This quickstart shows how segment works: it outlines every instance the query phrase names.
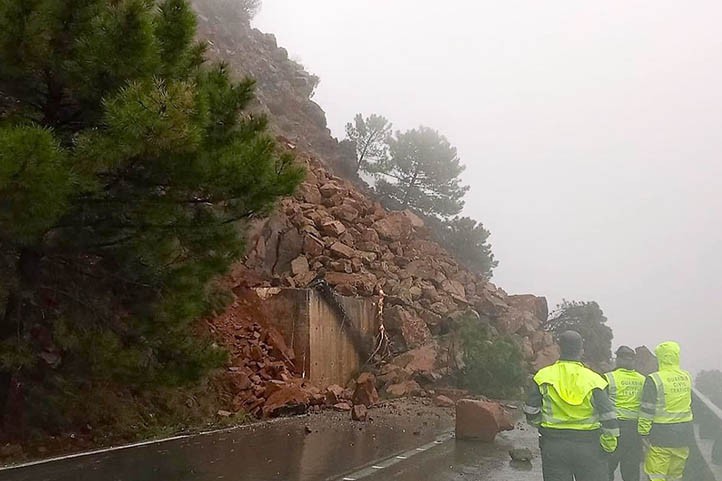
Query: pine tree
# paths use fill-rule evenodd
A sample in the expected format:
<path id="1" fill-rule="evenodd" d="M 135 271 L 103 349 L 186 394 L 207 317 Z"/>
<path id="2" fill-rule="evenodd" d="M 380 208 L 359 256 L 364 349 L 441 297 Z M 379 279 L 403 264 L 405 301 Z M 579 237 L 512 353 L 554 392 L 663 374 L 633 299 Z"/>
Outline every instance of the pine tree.
<path id="1" fill-rule="evenodd" d="M 487 278 L 491 278 L 494 268 L 498 267 L 498 261 L 494 257 L 488 240 L 490 233 L 482 224 L 469 217 L 457 217 L 446 221 L 431 221 L 430 226 L 438 241 L 464 265 L 468 268 L 483 275 Z"/>
<path id="2" fill-rule="evenodd" d="M 607 324 L 607 318 L 596 301 L 570 301 L 564 300 L 551 315 L 545 326 L 546 329 L 556 334 L 569 330 L 577 331 L 584 338 L 584 360 L 590 363 L 595 368 L 601 368 L 611 360 L 611 348 L 613 336 L 613 331 Z"/>
<path id="3" fill-rule="evenodd" d="M 391 135 L 392 124 L 385 117 L 373 114 L 365 119 L 361 114 L 357 114 L 353 123 L 347 123 L 346 128 L 347 139 L 352 142 L 355 148 L 356 158 L 355 173 L 362 171 L 370 173 L 374 173 L 378 171 L 379 167 L 387 161 L 388 155 L 388 140 Z"/>
<path id="4" fill-rule="evenodd" d="M 194 41 L 196 19 L 185 0 L 0 0 L 0 327 L 0 404 L 5 396 L 10 376 L 31 376 L 48 384 L 62 378 L 79 383 L 95 379 L 133 383 L 176 384 L 194 380 L 224 355 L 191 332 L 191 323 L 209 310 L 215 293 L 211 282 L 241 256 L 246 222 L 268 213 L 278 198 L 292 193 L 304 174 L 287 153 L 280 153 L 266 129 L 266 119 L 241 113 L 253 96 L 253 81 L 232 82 L 225 65 L 203 66 L 203 47 Z"/>
<path id="5" fill-rule="evenodd" d="M 411 208 L 426 215 L 444 218 L 456 215 L 462 210 L 464 203 L 462 199 L 469 187 L 461 185 L 459 176 L 464 170 L 456 150 L 445 137 L 430 128 L 422 127 L 404 133 L 398 132 L 389 141 L 390 159 L 379 168 L 380 172 L 376 187 L 380 195 L 388 200 L 391 207 L 404 209 Z"/>

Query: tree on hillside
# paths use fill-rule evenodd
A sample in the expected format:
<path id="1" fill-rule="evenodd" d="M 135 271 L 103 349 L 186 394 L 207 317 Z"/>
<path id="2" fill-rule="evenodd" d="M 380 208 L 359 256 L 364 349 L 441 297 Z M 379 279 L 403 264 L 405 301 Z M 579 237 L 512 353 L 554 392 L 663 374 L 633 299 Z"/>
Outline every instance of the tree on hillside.
<path id="1" fill-rule="evenodd" d="M 483 275 L 487 278 L 491 278 L 493 270 L 498 266 L 498 261 L 494 257 L 488 240 L 490 233 L 482 224 L 469 217 L 457 217 L 447 221 L 432 220 L 429 224 L 438 241 L 462 264 L 468 268 Z"/>
<path id="2" fill-rule="evenodd" d="M 386 198 L 393 207 L 411 208 L 428 216 L 446 218 L 456 215 L 462 210 L 464 203 L 462 199 L 468 190 L 468 186 L 462 186 L 459 177 L 465 168 L 461 163 L 456 150 L 447 139 L 436 131 L 425 126 L 402 133 L 398 131 L 394 137 L 389 139 L 390 156 L 387 162 L 378 168 L 379 176 L 376 187 L 382 198 Z"/>
<path id="3" fill-rule="evenodd" d="M 209 283 L 242 254 L 246 221 L 268 213 L 278 198 L 292 193 L 304 174 L 289 155 L 278 151 L 262 117 L 241 114 L 253 96 L 253 81 L 232 82 L 224 65 L 203 67 L 203 48 L 194 42 L 196 19 L 185 0 L 59 0 L 49 1 L 0 0 L 0 97 L 12 99 L 0 120 L 0 404 L 7 396 L 10 376 L 38 380 L 57 395 L 83 383 L 118 381 L 138 385 L 177 384 L 195 379 L 223 355 L 191 332 L 190 322 L 209 311 L 214 291 Z"/>
<path id="4" fill-rule="evenodd" d="M 611 349 L 613 334 L 612 329 L 606 325 L 607 319 L 597 302 L 591 301 L 570 301 L 564 300 L 551 315 L 549 320 L 545 325 L 546 329 L 558 335 L 567 330 L 573 330 L 579 332 L 584 340 L 584 359 L 595 367 L 599 367 L 611 360 Z"/>
<path id="5" fill-rule="evenodd" d="M 226 19 L 234 19 L 246 21 L 251 20 L 257 14 L 261 7 L 261 0 L 200 0 L 202 1 L 211 4 L 215 3 L 220 14 Z"/>
<path id="6" fill-rule="evenodd" d="M 722 371 L 718 370 L 703 370 L 696 376 L 695 384 L 697 389 L 708 397 L 718 406 L 722 408 Z"/>
<path id="7" fill-rule="evenodd" d="M 372 173 L 376 172 L 380 166 L 385 162 L 388 156 L 388 140 L 391 134 L 392 125 L 385 117 L 374 114 L 365 118 L 361 114 L 357 114 L 353 123 L 346 123 L 346 129 L 347 139 L 352 142 L 355 148 L 356 159 L 355 172 L 362 171 Z"/>

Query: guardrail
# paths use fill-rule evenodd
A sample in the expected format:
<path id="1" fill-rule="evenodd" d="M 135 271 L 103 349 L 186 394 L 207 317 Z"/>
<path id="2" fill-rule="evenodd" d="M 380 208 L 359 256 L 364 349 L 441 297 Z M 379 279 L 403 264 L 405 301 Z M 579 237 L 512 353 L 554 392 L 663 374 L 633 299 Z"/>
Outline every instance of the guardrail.
<path id="1" fill-rule="evenodd" d="M 690 455 L 685 472 L 684 481 L 722 481 L 722 410 L 706 396 L 697 390 L 693 388 L 693 408 L 695 420 L 695 444 L 690 447 Z"/>
<path id="2" fill-rule="evenodd" d="M 722 466 L 722 409 L 715 404 L 706 396 L 693 387 L 693 407 L 695 415 L 695 422 L 698 426 L 698 435 L 701 440 L 712 440 L 712 446 L 708 461 L 717 466 Z"/>

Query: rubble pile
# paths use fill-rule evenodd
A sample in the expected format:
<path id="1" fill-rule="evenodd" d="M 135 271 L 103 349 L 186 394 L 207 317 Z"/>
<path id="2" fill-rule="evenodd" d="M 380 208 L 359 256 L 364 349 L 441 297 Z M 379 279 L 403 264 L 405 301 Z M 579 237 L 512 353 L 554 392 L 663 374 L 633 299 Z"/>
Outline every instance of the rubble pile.
<path id="1" fill-rule="evenodd" d="M 239 311 L 237 301 L 224 315 L 210 321 L 211 330 L 218 335 L 231 357 L 231 364 L 225 378 L 232 396 L 228 406 L 233 412 L 244 411 L 259 417 L 266 417 L 305 412 L 314 405 L 323 405 L 325 401 L 318 388 L 303 381 L 295 365 L 294 351 L 287 346 L 282 335 L 275 329 L 236 315 Z"/>
<path id="2" fill-rule="evenodd" d="M 383 322 L 392 342 L 394 358 L 377 370 L 373 385 L 385 398 L 435 393 L 446 397 L 436 402 L 447 405 L 459 399 L 453 392 L 443 393 L 438 388 L 448 374 L 464 366 L 460 340 L 453 335 L 461 319 L 471 319 L 488 329 L 492 337 L 509 336 L 515 338 L 532 371 L 553 362 L 559 354 L 550 334 L 541 329 L 548 316 L 547 300 L 532 295 L 512 296 L 479 275 L 462 266 L 432 238 L 422 219 L 410 211 L 389 212 L 362 187 L 333 174 L 350 157 L 344 146 L 331 136 L 322 108 L 311 99 L 319 78 L 305 71 L 271 35 L 263 33 L 244 22 L 228 22 L 215 0 L 192 0 L 199 17 L 198 34 L 213 59 L 225 61 L 238 77 L 248 75 L 257 80 L 254 111 L 269 114 L 272 128 L 286 148 L 295 151 L 300 162 L 306 163 L 308 176 L 295 196 L 282 201 L 274 215 L 252 227 L 246 258 L 228 278 L 229 287 L 304 287 L 321 276 L 341 295 L 370 297 L 384 294 Z M 255 329 L 250 318 L 250 331 L 242 331 L 238 339 L 232 329 L 224 331 L 223 337 L 227 337 L 239 378 L 248 377 L 251 385 L 233 398 L 236 406 L 263 415 L 276 415 L 288 410 L 329 406 L 352 412 L 356 418 L 364 418 L 363 409 L 353 410 L 356 386 L 362 383 L 367 391 L 357 395 L 374 398 L 367 378 L 350 389 L 338 386 L 309 386 L 298 380 L 293 358 L 275 343 L 266 328 Z"/>
<path id="3" fill-rule="evenodd" d="M 408 381 L 400 370 L 411 376 L 418 374 L 430 381 L 444 373 L 441 364 L 449 355 L 439 337 L 449 333 L 461 318 L 470 316 L 489 326 L 495 335 L 515 335 L 527 361 L 536 369 L 553 361 L 558 354 L 551 335 L 540 328 L 548 315 L 546 299 L 531 295 L 510 296 L 487 280 L 463 267 L 445 250 L 431 239 L 422 219 L 410 211 L 391 212 L 358 190 L 352 183 L 331 174 L 317 161 L 307 158 L 308 176 L 295 197 L 283 201 L 277 213 L 257 226 L 251 236 L 245 266 L 262 285 L 279 285 L 287 287 L 304 287 L 321 274 L 340 296 L 372 296 L 382 291 L 385 295 L 384 323 L 393 340 L 396 354 L 412 351 L 413 356 L 402 357 L 380 373 L 382 384 L 400 384 Z M 393 392 L 414 391 L 415 386 L 407 384 L 393 388 Z M 245 273 L 238 280 L 248 277 Z"/>

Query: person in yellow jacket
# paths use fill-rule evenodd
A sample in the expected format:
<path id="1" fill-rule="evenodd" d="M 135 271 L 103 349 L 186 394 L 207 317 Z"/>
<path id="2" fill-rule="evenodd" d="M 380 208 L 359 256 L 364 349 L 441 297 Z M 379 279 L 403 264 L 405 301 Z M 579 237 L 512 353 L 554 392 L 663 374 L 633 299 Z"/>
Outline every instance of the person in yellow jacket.
<path id="1" fill-rule="evenodd" d="M 528 422 L 539 429 L 543 477 L 544 481 L 607 481 L 608 471 L 605 453 L 615 452 L 619 433 L 616 412 L 605 391 L 608 382 L 600 375 L 582 365 L 583 343 L 582 337 L 576 331 L 566 331 L 559 336 L 560 360 L 554 364 L 540 370 L 534 377 L 524 409 Z"/>
<path id="2" fill-rule="evenodd" d="M 638 431 L 647 441 L 648 446 L 643 469 L 651 481 L 670 481 L 682 479 L 689 452 L 689 446 L 694 442 L 692 403 L 692 381 L 689 373 L 680 368 L 680 346 L 676 342 L 668 341 L 660 344 L 655 350 L 660 370 L 647 376 L 644 384 L 638 426 Z"/>
<path id="3" fill-rule="evenodd" d="M 627 346 L 620 346 L 616 352 L 616 369 L 605 374 L 608 383 L 607 392 L 612 403 L 615 407 L 620 430 L 620 434 L 617 450 L 608 458 L 609 474 L 609 480 L 613 481 L 619 465 L 623 481 L 640 481 L 640 467 L 642 460 L 642 444 L 641 439 L 637 431 L 637 427 L 645 377 L 635 370 L 636 354 L 634 350 Z"/>

